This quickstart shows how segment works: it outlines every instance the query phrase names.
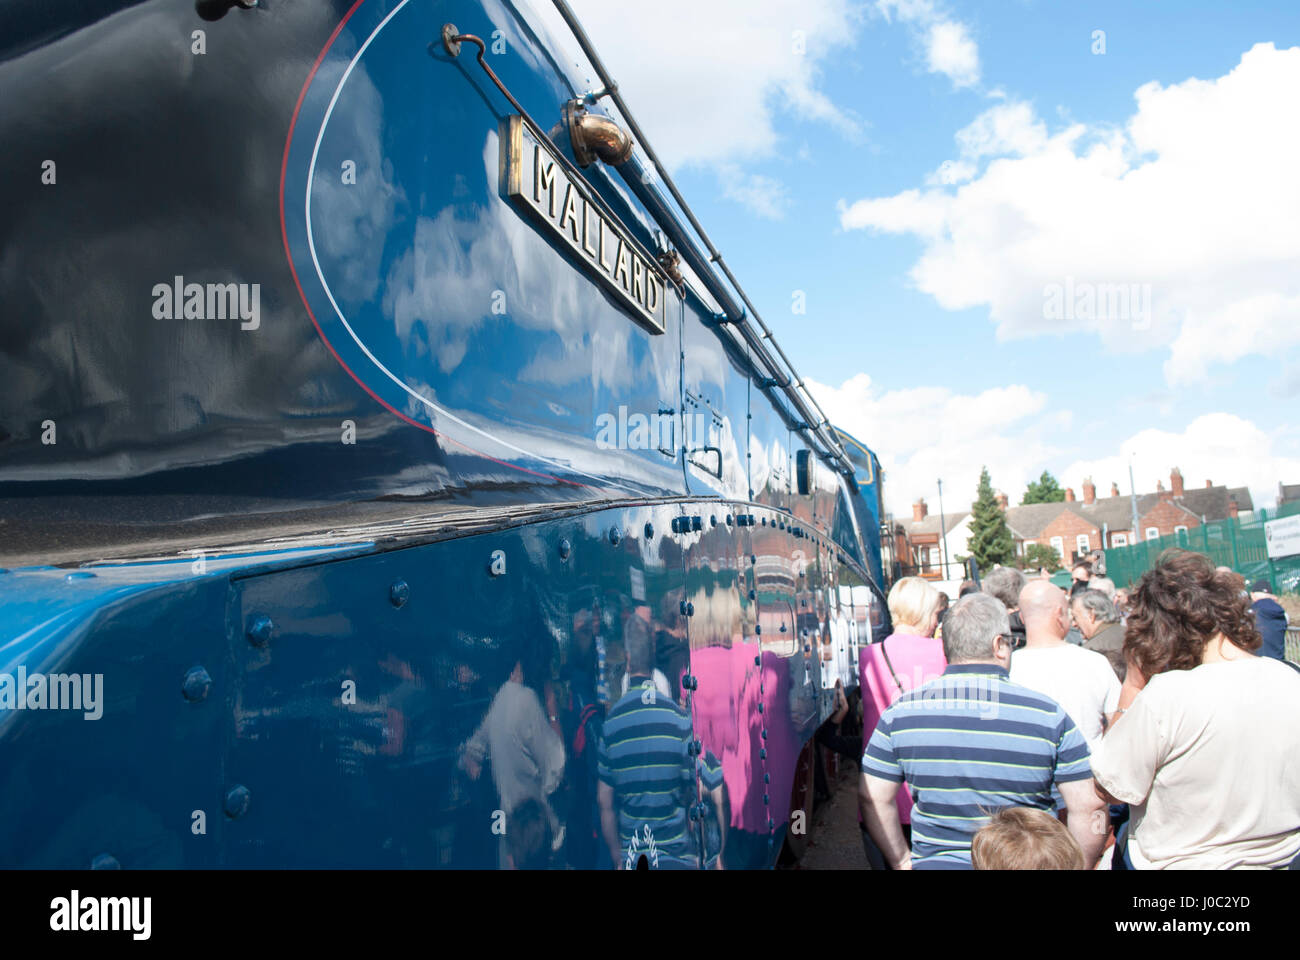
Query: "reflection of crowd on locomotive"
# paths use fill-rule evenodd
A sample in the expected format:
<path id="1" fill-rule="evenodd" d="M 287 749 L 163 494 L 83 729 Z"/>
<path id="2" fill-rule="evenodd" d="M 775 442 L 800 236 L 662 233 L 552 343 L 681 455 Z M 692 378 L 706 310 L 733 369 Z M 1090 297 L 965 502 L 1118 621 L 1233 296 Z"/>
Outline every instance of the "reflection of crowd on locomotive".
<path id="1" fill-rule="evenodd" d="M 571 644 L 562 656 L 556 649 L 534 654 L 530 665 L 518 658 L 473 735 L 460 747 L 458 765 L 471 781 L 478 782 L 487 765 L 499 804 L 492 831 L 497 837 L 499 866 L 508 870 L 558 867 L 634 869 L 651 865 L 660 869 L 723 869 L 730 812 L 720 761 L 694 738 L 689 702 L 688 648 L 678 627 L 653 625 L 677 623 L 680 618 L 665 615 L 658 622 L 647 605 L 626 605 L 615 631 L 603 624 L 596 603 L 572 614 Z M 622 656 L 611 657 L 605 632 L 613 632 Z"/>
<path id="2" fill-rule="evenodd" d="M 896 631 L 861 654 L 866 744 L 860 747 L 863 840 L 873 866 L 892 869 L 1091 868 L 1108 858 L 1112 869 L 1283 867 L 1300 865 L 1300 766 L 1300 669 L 1262 643 L 1250 597 L 1238 575 L 1215 569 L 1203 555 L 1170 550 L 1125 598 L 1128 612 L 1116 609 L 1114 585 L 1083 570 L 1070 596 L 1046 580 L 999 568 L 961 596 L 940 624 L 938 591 L 918 577 L 897 581 L 888 597 Z M 983 688 L 984 697 L 971 696 L 972 683 Z"/>

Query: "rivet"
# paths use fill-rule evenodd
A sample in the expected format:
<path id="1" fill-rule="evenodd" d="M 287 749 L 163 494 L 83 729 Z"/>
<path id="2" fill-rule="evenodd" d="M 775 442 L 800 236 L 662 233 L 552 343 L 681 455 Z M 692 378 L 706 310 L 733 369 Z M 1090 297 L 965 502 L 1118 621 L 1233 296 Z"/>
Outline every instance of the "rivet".
<path id="1" fill-rule="evenodd" d="M 89 571 L 74 571 L 65 576 L 65 581 L 74 581 L 95 578 L 96 574 Z"/>
<path id="2" fill-rule="evenodd" d="M 770 784 L 770 773 L 764 773 L 763 778 L 763 782 L 766 784 Z"/>
<path id="3" fill-rule="evenodd" d="M 206 698 L 210 690 L 212 679 L 209 673 L 201 666 L 194 666 L 184 675 L 182 691 L 184 698 L 190 702 L 199 702 Z"/>
<path id="4" fill-rule="evenodd" d="M 410 589 L 409 585 L 406 581 L 399 579 L 390 586 L 390 601 L 394 607 L 401 608 L 409 599 L 410 593 Z"/>
<path id="5" fill-rule="evenodd" d="M 251 794 L 247 787 L 240 785 L 236 785 L 226 794 L 223 807 L 226 815 L 231 819 L 237 819 L 243 816 L 247 811 L 251 801 Z"/>
<path id="6" fill-rule="evenodd" d="M 764 704 L 760 702 L 757 705 L 758 712 L 763 714 L 764 710 Z"/>
<path id="7" fill-rule="evenodd" d="M 247 637 L 252 644 L 260 647 L 265 645 L 270 640 L 273 630 L 273 623 L 270 617 L 264 615 L 260 615 L 252 619 L 247 629 Z"/>
<path id="8" fill-rule="evenodd" d="M 761 732 L 762 739 L 766 740 L 768 737 L 768 733 L 766 729 L 764 728 Z"/>
<path id="9" fill-rule="evenodd" d="M 644 526 L 644 538 L 647 540 L 653 539 L 654 531 L 652 524 L 648 521 Z"/>
<path id="10" fill-rule="evenodd" d="M 562 560 L 567 560 L 571 552 L 571 542 L 566 538 L 560 540 L 558 548 L 560 556 Z"/>
<path id="11" fill-rule="evenodd" d="M 121 868 L 119 861 L 111 855 L 106 853 L 101 853 L 92 858 L 90 866 L 90 870 L 120 870 Z"/>
<path id="12" fill-rule="evenodd" d="M 761 665 L 761 655 L 756 655 L 754 659 L 756 667 Z"/>
<path id="13" fill-rule="evenodd" d="M 770 796 L 766 792 L 763 796 L 763 801 L 765 805 L 770 804 Z"/>
<path id="14" fill-rule="evenodd" d="M 687 601 L 683 600 L 679 602 L 679 611 L 681 616 L 688 616 L 688 606 Z"/>
<path id="15" fill-rule="evenodd" d="M 608 536 L 609 540 L 612 545 L 616 546 L 620 543 L 622 536 L 621 530 L 616 526 L 614 526 L 609 529 Z"/>
<path id="16" fill-rule="evenodd" d="M 760 748 L 760 759 L 767 759 L 767 753 L 766 748 Z"/>

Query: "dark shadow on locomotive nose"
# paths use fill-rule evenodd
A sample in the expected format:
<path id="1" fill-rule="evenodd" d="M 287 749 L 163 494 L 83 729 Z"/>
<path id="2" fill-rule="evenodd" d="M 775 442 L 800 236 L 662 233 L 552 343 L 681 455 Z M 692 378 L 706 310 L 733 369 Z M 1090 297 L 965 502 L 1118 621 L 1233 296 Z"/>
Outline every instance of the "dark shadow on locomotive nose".
<path id="1" fill-rule="evenodd" d="M 258 6 L 258 0 L 196 0 L 195 5 L 196 11 L 201 18 L 207 21 L 215 21 L 221 19 L 232 8 L 237 6 L 247 10 Z"/>

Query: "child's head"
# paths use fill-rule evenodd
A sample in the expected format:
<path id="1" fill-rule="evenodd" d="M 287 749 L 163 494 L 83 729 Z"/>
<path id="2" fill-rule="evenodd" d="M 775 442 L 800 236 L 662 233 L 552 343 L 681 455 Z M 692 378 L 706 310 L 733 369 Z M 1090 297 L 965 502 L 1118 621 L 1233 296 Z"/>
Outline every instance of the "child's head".
<path id="1" fill-rule="evenodd" d="M 1052 814 L 1037 809 L 1021 807 L 1007 807 L 996 812 L 988 824 L 976 833 L 971 848 L 973 868 L 985 870 L 1038 870 L 1055 869 L 1080 870 L 1085 868 L 1082 850 L 1064 825 Z"/>

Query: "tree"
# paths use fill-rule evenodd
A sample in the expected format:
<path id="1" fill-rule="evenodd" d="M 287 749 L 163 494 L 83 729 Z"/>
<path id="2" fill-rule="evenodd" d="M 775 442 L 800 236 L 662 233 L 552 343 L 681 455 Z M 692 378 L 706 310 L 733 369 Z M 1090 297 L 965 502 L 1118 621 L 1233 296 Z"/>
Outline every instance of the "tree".
<path id="1" fill-rule="evenodd" d="M 1049 472 L 1045 470 L 1038 481 L 1029 483 L 1024 496 L 1021 501 L 1021 505 L 1041 503 L 1063 502 L 1066 494 L 1057 481 Z"/>
<path id="2" fill-rule="evenodd" d="M 982 469 L 976 502 L 972 506 L 972 516 L 968 549 L 976 560 L 981 571 L 990 569 L 997 564 L 1009 564 L 1014 558 L 1014 543 L 1004 514 L 994 495 L 989 474 L 986 467 Z"/>
<path id="3" fill-rule="evenodd" d="M 1041 567 L 1046 568 L 1051 574 L 1062 569 L 1061 559 L 1056 549 L 1047 544 L 1033 544 L 1026 547 L 1023 563 L 1026 570 L 1036 570 Z"/>

